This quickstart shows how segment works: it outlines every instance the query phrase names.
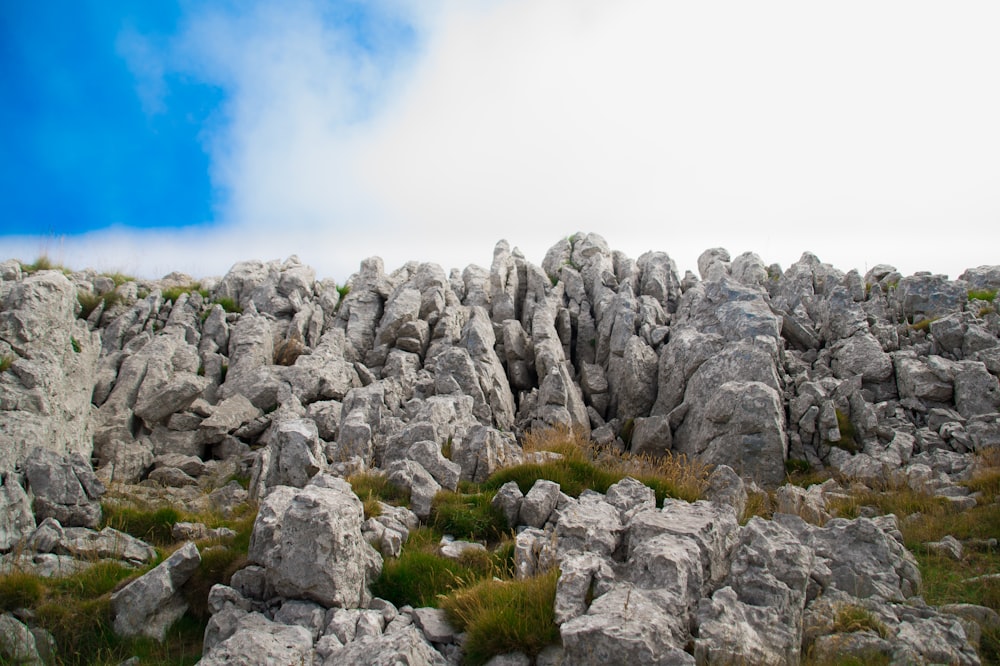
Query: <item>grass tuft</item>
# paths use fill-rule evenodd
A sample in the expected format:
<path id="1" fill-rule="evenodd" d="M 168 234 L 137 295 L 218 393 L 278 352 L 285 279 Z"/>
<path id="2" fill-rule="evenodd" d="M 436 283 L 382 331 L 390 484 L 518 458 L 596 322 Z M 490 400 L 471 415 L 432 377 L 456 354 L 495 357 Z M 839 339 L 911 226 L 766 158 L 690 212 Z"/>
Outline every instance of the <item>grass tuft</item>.
<path id="1" fill-rule="evenodd" d="M 0 372 L 4 372 L 9 370 L 16 358 L 13 354 L 5 354 L 0 356 Z"/>
<path id="2" fill-rule="evenodd" d="M 39 578 L 33 574 L 15 570 L 0 577 L 0 610 L 8 611 L 31 606 L 35 604 L 42 598 L 43 588 Z"/>
<path id="3" fill-rule="evenodd" d="M 863 607 L 851 604 L 845 604 L 838 609 L 834 620 L 834 631 L 840 633 L 850 633 L 864 631 L 870 631 L 875 633 L 885 640 L 890 634 L 888 627 L 872 613 Z"/>
<path id="4" fill-rule="evenodd" d="M 429 522 L 436 529 L 460 539 L 493 542 L 498 542 L 510 528 L 503 513 L 491 505 L 495 492 L 484 492 L 472 494 L 464 494 L 441 490 L 434 499 Z"/>
<path id="5" fill-rule="evenodd" d="M 109 291 L 102 294 L 96 294 L 92 292 L 83 290 L 78 290 L 77 299 L 81 307 L 80 318 L 87 319 L 94 310 L 103 302 L 105 311 L 122 302 L 121 294 L 116 291 Z"/>
<path id="6" fill-rule="evenodd" d="M 214 300 L 214 304 L 218 304 L 228 313 L 242 313 L 243 309 L 237 304 L 235 300 L 229 297 L 221 297 Z"/>
<path id="7" fill-rule="evenodd" d="M 493 656 L 519 651 L 533 658 L 546 647 L 559 641 L 559 630 L 554 620 L 554 600 L 559 571 L 555 569 L 534 578 L 504 581 L 487 580 L 448 596 L 441 604 L 454 626 L 468 634 L 464 646 L 466 663 L 476 666 L 487 663 Z"/>
<path id="8" fill-rule="evenodd" d="M 164 507 L 153 509 L 145 509 L 117 504 L 106 503 L 102 505 L 104 526 L 109 526 L 155 545 L 164 546 L 173 543 L 172 531 L 173 525 L 183 520 L 181 513 L 172 507 Z"/>
<path id="9" fill-rule="evenodd" d="M 428 606 L 437 607 L 442 597 L 455 590 L 466 586 L 491 574 L 489 571 L 478 570 L 459 562 L 442 557 L 436 553 L 441 536 L 439 532 L 425 527 L 412 531 L 402 552 L 398 558 L 386 558 L 381 575 L 372 585 L 371 590 L 374 595 L 389 600 L 398 606 L 409 605 L 416 607 Z"/>
<path id="10" fill-rule="evenodd" d="M 996 299 L 998 292 L 997 290 L 985 289 L 972 289 L 968 291 L 968 300 L 979 300 L 988 302 L 992 302 Z"/>
<path id="11" fill-rule="evenodd" d="M 365 472 L 349 476 L 347 480 L 351 485 L 353 490 L 366 507 L 366 517 L 374 517 L 381 514 L 381 509 L 377 509 L 379 513 L 369 514 L 369 509 L 373 510 L 379 501 L 398 506 L 409 506 L 410 499 L 409 492 L 389 483 L 388 478 L 385 474 L 374 472 Z"/>
<path id="12" fill-rule="evenodd" d="M 669 455 L 658 458 L 600 451 L 586 438 L 566 428 L 552 428 L 530 432 L 524 439 L 522 446 L 526 452 L 547 451 L 558 453 L 563 458 L 539 463 L 527 463 L 502 470 L 482 484 L 485 490 L 495 490 L 508 481 L 515 481 L 523 493 L 527 492 L 538 478 L 542 478 L 559 483 L 563 492 L 576 498 L 583 490 L 590 489 L 603 493 L 613 484 L 629 475 L 653 489 L 659 505 L 667 497 L 693 501 L 699 498 L 706 487 L 709 470 L 705 465 L 682 456 Z"/>
<path id="13" fill-rule="evenodd" d="M 161 295 L 165 301 L 169 301 L 176 302 L 182 294 L 198 293 L 204 298 L 208 298 L 209 294 L 208 290 L 202 288 L 200 283 L 197 282 L 186 285 L 181 285 L 167 288 L 161 291 Z"/>

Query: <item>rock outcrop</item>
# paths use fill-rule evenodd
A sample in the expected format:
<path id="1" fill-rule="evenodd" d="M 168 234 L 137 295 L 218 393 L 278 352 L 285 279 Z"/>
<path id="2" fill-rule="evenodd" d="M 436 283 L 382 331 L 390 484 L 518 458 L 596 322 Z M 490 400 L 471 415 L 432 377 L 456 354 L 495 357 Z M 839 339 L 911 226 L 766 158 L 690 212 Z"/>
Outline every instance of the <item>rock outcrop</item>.
<path id="1" fill-rule="evenodd" d="M 297 260 L 238 263 L 223 278 L 119 281 L 93 272 L 24 271 L 16 261 L 0 264 L 0 548 L 3 563 L 54 576 L 81 569 L 89 556 L 141 564 L 156 556 L 150 546 L 101 524 L 100 499 L 108 486 L 155 492 L 182 506 L 231 513 L 246 501 L 260 502 L 246 567 L 212 592 L 203 663 L 253 662 L 316 663 L 453 663 L 462 641 L 429 628 L 430 614 L 370 597 L 383 557 L 398 556 L 413 528 L 431 516 L 437 492 L 483 481 L 506 466 L 542 459 L 520 447 L 531 429 L 556 426 L 590 438 L 601 454 L 662 458 L 682 455 L 714 467 L 704 502 L 656 501 L 651 490 L 633 479 L 572 499 L 554 482 L 502 487 L 492 502 L 516 530 L 515 567 L 521 576 L 561 568 L 555 605 L 563 658 L 573 663 L 798 663 L 807 647 L 816 655 L 882 653 L 899 662 L 976 663 L 964 621 L 916 602 L 921 577 L 892 517 L 831 518 L 830 500 L 844 489 L 836 482 L 775 490 L 776 517 L 737 524 L 753 485 L 780 486 L 790 466 L 829 470 L 842 482 L 907 487 L 960 511 L 977 505 L 967 481 L 978 455 L 1000 448 L 1000 267 L 971 268 L 956 280 L 929 274 L 903 276 L 890 266 L 843 273 L 808 252 L 784 271 L 751 254 L 708 249 L 684 277 L 667 254 L 651 250 L 633 261 L 594 234 L 576 234 L 553 245 L 538 267 L 501 240 L 488 266 L 446 272 L 438 265 L 410 262 L 388 274 L 381 259 L 370 258 L 340 287 Z M 184 606 L 177 592 L 198 562 L 193 544 L 115 594 L 116 630 L 159 637 Z M 366 469 L 410 496 L 410 509 L 380 505 L 381 514 L 368 519 L 345 477 Z M 885 636 L 838 634 L 824 619 L 841 606 L 864 608 L 887 627 Z M 18 619 L 3 615 L 5 636 L 22 635 Z M 946 540 L 927 547 L 962 557 L 956 545 Z M 179 532 L 201 540 L 208 532 L 187 526 Z M 249 477 L 249 490 L 228 480 Z"/>

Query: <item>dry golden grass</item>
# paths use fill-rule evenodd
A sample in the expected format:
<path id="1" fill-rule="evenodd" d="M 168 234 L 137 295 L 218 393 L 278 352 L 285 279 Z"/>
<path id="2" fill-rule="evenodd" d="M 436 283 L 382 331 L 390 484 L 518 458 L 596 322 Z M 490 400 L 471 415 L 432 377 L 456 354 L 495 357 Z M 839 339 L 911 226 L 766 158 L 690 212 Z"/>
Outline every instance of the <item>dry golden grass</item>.
<path id="1" fill-rule="evenodd" d="M 684 455 L 667 454 L 661 457 L 614 452 L 599 448 L 581 433 L 565 427 L 555 427 L 532 431 L 526 434 L 522 442 L 522 447 L 526 453 L 546 451 L 561 454 L 566 463 L 586 463 L 615 478 L 615 482 L 628 475 L 655 489 L 659 500 L 666 496 L 692 501 L 699 499 L 706 489 L 711 467 Z M 593 489 L 603 492 L 602 488 Z"/>

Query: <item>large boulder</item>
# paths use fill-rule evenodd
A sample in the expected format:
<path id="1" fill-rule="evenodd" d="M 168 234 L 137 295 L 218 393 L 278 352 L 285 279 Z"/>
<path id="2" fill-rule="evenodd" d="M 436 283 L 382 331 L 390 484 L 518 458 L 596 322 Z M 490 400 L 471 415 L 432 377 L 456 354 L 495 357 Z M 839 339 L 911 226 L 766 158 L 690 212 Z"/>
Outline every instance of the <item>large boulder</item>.
<path id="1" fill-rule="evenodd" d="M 91 423 L 91 397 L 95 386 L 100 342 L 99 334 L 89 331 L 85 321 L 76 318 L 77 289 L 60 271 L 41 271 L 0 290 L 0 355 L 13 361 L 9 369 L 0 374 L 0 470 L 10 470 L 20 465 L 34 447 L 42 447 L 61 453 L 77 453 L 89 459 L 93 450 Z"/>
<path id="2" fill-rule="evenodd" d="M 347 482 L 321 473 L 302 489 L 279 485 L 264 499 L 255 522 L 248 554 L 250 562 L 265 567 L 267 585 L 273 595 L 294 599 L 311 600 L 328 607 L 354 608 L 364 605 L 369 599 L 368 586 L 381 570 L 381 557 L 364 539 L 361 531 L 364 520 L 362 504 Z"/>
<path id="3" fill-rule="evenodd" d="M 171 625 L 187 611 L 188 605 L 180 589 L 189 580 L 201 563 L 201 557 L 195 544 L 189 541 L 159 565 L 112 595 L 111 602 L 115 632 L 121 636 L 145 636 L 163 642 Z"/>
<path id="4" fill-rule="evenodd" d="M 34 508 L 37 519 L 54 518 L 66 527 L 79 526 L 96 528 L 100 522 L 102 514 L 99 498 L 104 494 L 105 488 L 94 474 L 89 464 L 78 454 L 66 456 L 44 448 L 35 448 L 24 462 L 24 469 L 29 489 L 34 497 Z"/>

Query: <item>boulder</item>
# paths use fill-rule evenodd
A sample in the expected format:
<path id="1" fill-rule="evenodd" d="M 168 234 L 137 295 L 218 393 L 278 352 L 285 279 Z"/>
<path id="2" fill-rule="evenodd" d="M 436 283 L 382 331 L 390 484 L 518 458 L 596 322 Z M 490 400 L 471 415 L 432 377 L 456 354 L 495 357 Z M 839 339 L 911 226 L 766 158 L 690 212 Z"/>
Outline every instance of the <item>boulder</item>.
<path id="1" fill-rule="evenodd" d="M 206 632 L 206 649 L 198 665 L 203 666 L 221 666 L 231 664 L 245 664 L 249 666 L 265 666 L 271 664 L 292 664 L 309 666 L 315 663 L 313 659 L 313 643 L 311 633 L 305 627 L 284 625 L 270 620 L 260 613 L 247 613 L 235 609 L 223 614 L 229 615 L 225 633 L 209 645 L 208 634 L 221 614 L 214 615 Z"/>
<path id="2" fill-rule="evenodd" d="M 30 499 L 22 488 L 17 475 L 7 472 L 0 475 L 0 521 L 0 552 L 7 552 L 33 532 L 36 526 Z"/>
<path id="3" fill-rule="evenodd" d="M 369 598 L 368 586 L 381 570 L 381 558 L 362 537 L 363 509 L 360 501 L 345 481 L 320 474 L 302 489 L 279 485 L 264 499 L 255 522 L 248 554 L 250 562 L 264 567 L 267 586 L 275 595 L 287 598 L 311 600 L 328 607 L 354 608 L 364 605 Z"/>
<path id="4" fill-rule="evenodd" d="M 159 565 L 111 595 L 111 603 L 115 632 L 121 636 L 146 636 L 164 642 L 168 628 L 187 611 L 188 605 L 180 590 L 201 564 L 201 557 L 194 543 L 189 541 Z"/>
<path id="5" fill-rule="evenodd" d="M 0 374 L 0 470 L 10 470 L 20 465 L 34 447 L 40 446 L 62 454 L 77 453 L 88 459 L 93 451 L 91 416 L 91 398 L 97 378 L 100 335 L 88 329 L 86 322 L 76 318 L 77 288 L 59 271 L 40 271 L 17 282 L 4 284 L 0 294 L 0 353 L 13 359 L 9 370 Z"/>
<path id="6" fill-rule="evenodd" d="M 35 448 L 24 462 L 25 475 L 29 489 L 34 497 L 34 507 L 36 518 L 41 521 L 50 516 L 66 526 L 98 527 L 102 515 L 99 499 L 105 492 L 103 484 L 97 479 L 89 465 L 79 454 L 63 455 L 49 449 Z"/>
<path id="7" fill-rule="evenodd" d="M 418 664 L 430 666 L 444 666 L 448 663 L 440 653 L 432 647 L 415 627 L 409 626 L 378 636 L 365 637 L 347 644 L 343 648 L 332 650 L 322 663 L 323 666 L 352 666 L 363 663 L 372 666 L 396 666 L 400 664 Z"/>
<path id="8" fill-rule="evenodd" d="M 257 457 L 251 474 L 250 495 L 258 499 L 264 496 L 268 488 L 280 486 L 304 487 L 313 476 L 325 469 L 327 465 L 325 451 L 314 422 L 308 419 L 294 418 L 275 422 L 268 433 L 268 445 Z"/>

